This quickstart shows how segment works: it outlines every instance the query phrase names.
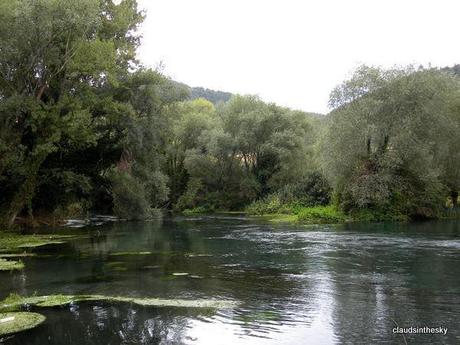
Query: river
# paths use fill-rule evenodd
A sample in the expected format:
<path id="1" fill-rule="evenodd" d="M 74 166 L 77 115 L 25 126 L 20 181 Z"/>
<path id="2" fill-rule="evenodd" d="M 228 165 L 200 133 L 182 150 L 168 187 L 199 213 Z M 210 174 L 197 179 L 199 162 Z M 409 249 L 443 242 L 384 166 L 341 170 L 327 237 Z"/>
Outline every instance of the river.
<path id="1" fill-rule="evenodd" d="M 0 299 L 13 292 L 21 295 L 80 294 L 100 294 L 115 296 L 153 297 L 173 299 L 207 299 L 233 301 L 234 307 L 218 310 L 172 307 L 147 307 L 126 303 L 90 302 L 75 303 L 69 306 L 38 310 L 48 318 L 42 326 L 5 340 L 7 345 L 46 344 L 210 344 L 214 345 L 265 344 L 460 344 L 460 221 L 442 221 L 415 223 L 395 223 L 327 225 L 310 226 L 274 224 L 241 216 L 172 217 L 150 222 L 113 222 L 76 228 L 61 228 L 59 233 L 83 235 L 67 243 L 34 249 L 37 256 L 23 258 L 25 270 L 0 274 Z M 446 327 L 447 335 L 411 334 L 393 334 L 396 325 L 403 327 Z"/>

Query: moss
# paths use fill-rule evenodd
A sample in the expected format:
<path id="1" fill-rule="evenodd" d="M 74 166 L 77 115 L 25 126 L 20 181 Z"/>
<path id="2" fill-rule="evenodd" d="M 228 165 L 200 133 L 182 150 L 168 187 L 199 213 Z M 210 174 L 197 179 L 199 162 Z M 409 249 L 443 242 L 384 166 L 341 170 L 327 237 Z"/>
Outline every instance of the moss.
<path id="1" fill-rule="evenodd" d="M 14 312 L 12 313 L 0 313 L 0 336 L 10 335 L 16 333 L 34 328 L 44 322 L 46 318 L 42 315 L 37 313 L 27 312 Z"/>
<path id="2" fill-rule="evenodd" d="M 1 259 L 0 257 L 0 271 L 7 271 L 16 270 L 20 270 L 24 268 L 24 265 L 22 261 L 16 261 Z"/>
<path id="3" fill-rule="evenodd" d="M 0 303 L 0 311 L 9 311 L 18 310 L 24 306 L 47 307 L 52 307 L 63 306 L 74 303 L 90 301 L 133 303 L 142 306 L 165 307 L 202 308 L 207 308 L 222 309 L 234 307 L 235 303 L 231 301 L 206 299 L 200 300 L 171 299 L 149 298 L 142 298 L 115 296 L 93 295 L 61 295 L 39 296 L 23 297 L 12 294 Z"/>

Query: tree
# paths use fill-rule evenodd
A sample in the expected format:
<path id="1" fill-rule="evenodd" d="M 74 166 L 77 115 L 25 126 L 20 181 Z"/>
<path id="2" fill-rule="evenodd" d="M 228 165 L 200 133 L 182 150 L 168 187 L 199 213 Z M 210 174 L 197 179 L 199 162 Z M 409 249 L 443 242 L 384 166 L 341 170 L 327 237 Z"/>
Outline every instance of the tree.
<path id="1" fill-rule="evenodd" d="M 103 153 L 103 147 L 114 147 L 123 136 L 121 127 L 113 124 L 125 116 L 126 106 L 114 100 L 113 93 L 136 63 L 134 53 L 139 40 L 135 30 L 143 18 L 137 7 L 136 1 L 124 0 L 117 5 L 109 1 L 80 0 L 76 1 L 52 0 L 15 0 L 0 2 L 0 119 L 2 126 L 0 133 L 0 164 L 1 196 L 0 205 L 5 223 L 11 224 L 18 213 L 26 208 L 32 216 L 33 202 L 41 185 L 42 175 L 64 181 L 63 174 L 73 173 L 73 177 L 83 179 L 89 166 L 95 166 L 100 170 L 92 175 L 98 175 L 102 167 L 113 162 L 113 151 L 107 158 Z M 97 160 L 81 169 L 73 164 L 69 165 L 62 161 L 63 156 Z M 85 156 L 86 151 L 92 155 Z M 61 193 L 66 193 L 63 187 Z"/>
<path id="2" fill-rule="evenodd" d="M 218 124 L 218 120 L 215 107 L 209 101 L 199 98 L 192 101 L 182 102 L 170 108 L 169 115 L 169 131 L 165 138 L 167 138 L 165 167 L 164 169 L 169 178 L 168 186 L 170 191 L 169 196 L 170 203 L 175 205 L 182 194 L 186 191 L 190 176 L 185 166 L 185 159 L 188 151 L 200 148 L 201 143 L 200 139 L 203 133 L 210 130 Z"/>
<path id="3" fill-rule="evenodd" d="M 279 188 L 288 181 L 299 180 L 308 172 L 311 153 L 311 126 L 307 114 L 267 104 L 253 96 L 234 96 L 230 101 L 219 106 L 211 128 L 204 126 L 198 137 L 198 145 L 191 146 L 186 154 L 185 167 L 191 178 L 193 188 L 187 188 L 187 200 L 192 200 L 190 191 L 195 191 L 197 198 L 192 204 L 204 203 L 219 208 L 241 209 L 251 201 Z"/>
<path id="4" fill-rule="evenodd" d="M 328 128 L 322 140 L 321 149 L 323 169 L 334 187 L 340 204 L 347 210 L 370 208 L 413 216 L 434 216 L 441 205 L 446 190 L 441 178 L 441 168 L 437 163 L 451 144 L 446 134 L 451 125 L 449 101 L 458 88 L 458 80 L 450 74 L 435 70 L 418 70 L 410 69 L 385 71 L 361 66 L 350 80 L 344 83 L 331 93 L 331 105 L 335 107 L 329 118 Z"/>

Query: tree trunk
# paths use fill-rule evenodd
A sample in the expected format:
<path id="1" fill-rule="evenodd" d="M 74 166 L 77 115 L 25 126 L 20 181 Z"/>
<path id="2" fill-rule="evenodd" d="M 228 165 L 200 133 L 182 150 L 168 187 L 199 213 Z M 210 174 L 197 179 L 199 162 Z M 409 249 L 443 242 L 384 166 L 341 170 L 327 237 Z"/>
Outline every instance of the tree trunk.
<path id="1" fill-rule="evenodd" d="M 17 215 L 27 206 L 29 213 L 32 213 L 32 200 L 35 195 L 36 191 L 38 175 L 39 170 L 41 166 L 47 155 L 47 153 L 42 153 L 41 155 L 30 158 L 25 161 L 24 164 L 27 167 L 25 179 L 23 183 L 17 191 L 12 198 L 6 213 L 6 218 L 7 226 L 10 227 L 12 226 L 15 220 Z"/>
<path id="2" fill-rule="evenodd" d="M 458 197 L 459 195 L 458 191 L 451 191 L 451 194 L 450 195 L 452 200 L 453 208 L 456 208 L 458 205 Z"/>
<path id="3" fill-rule="evenodd" d="M 366 142 L 366 144 L 367 156 L 370 157 L 371 155 L 371 140 L 369 137 Z"/>
<path id="4" fill-rule="evenodd" d="M 44 83 L 39 89 L 36 96 L 36 100 L 39 101 L 40 101 L 44 93 L 48 86 L 47 87 L 47 83 Z"/>
<path id="5" fill-rule="evenodd" d="M 7 214 L 8 227 L 11 227 L 13 225 L 17 215 L 27 206 L 29 207 L 29 212 L 32 213 L 31 203 L 33 198 L 35 194 L 37 182 L 37 175 L 38 169 L 34 173 L 27 176 L 22 186 L 14 196 L 10 204 Z"/>

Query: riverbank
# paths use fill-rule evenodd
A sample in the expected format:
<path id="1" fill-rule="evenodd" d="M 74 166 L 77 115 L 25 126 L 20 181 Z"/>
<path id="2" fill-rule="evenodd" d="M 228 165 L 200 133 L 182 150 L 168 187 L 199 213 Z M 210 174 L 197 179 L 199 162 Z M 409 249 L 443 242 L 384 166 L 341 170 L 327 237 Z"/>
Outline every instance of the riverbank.
<path id="1" fill-rule="evenodd" d="M 320 224 L 338 224 L 352 222 L 368 222 L 370 223 L 392 221 L 403 222 L 410 222 L 412 219 L 406 215 L 387 212 L 378 211 L 370 209 L 365 209 L 347 214 L 342 211 L 333 205 L 305 207 L 294 204 L 280 204 L 254 203 L 244 210 L 236 212 L 228 211 L 211 211 L 201 207 L 185 210 L 181 213 L 186 216 L 194 216 L 217 213 L 234 214 L 242 214 L 253 217 L 276 223 Z M 460 219 L 460 209 L 446 209 L 438 217 L 432 219 Z"/>

